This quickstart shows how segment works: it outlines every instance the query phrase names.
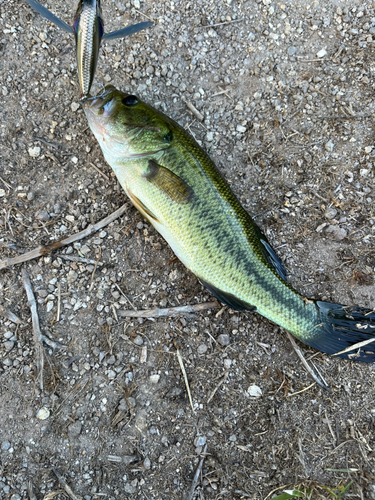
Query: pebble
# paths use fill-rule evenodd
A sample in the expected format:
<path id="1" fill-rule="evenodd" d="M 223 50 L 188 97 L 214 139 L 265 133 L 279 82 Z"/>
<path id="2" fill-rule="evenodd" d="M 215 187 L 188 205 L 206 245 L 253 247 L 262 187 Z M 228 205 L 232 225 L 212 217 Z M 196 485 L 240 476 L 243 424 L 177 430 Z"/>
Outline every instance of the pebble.
<path id="1" fill-rule="evenodd" d="M 147 456 L 144 460 L 143 465 L 146 470 L 150 470 L 151 466 L 151 462 L 149 458 Z"/>
<path id="2" fill-rule="evenodd" d="M 152 384 L 156 384 L 158 383 L 160 379 L 160 375 L 156 374 L 149 376 L 149 379 Z"/>
<path id="3" fill-rule="evenodd" d="M 206 444 L 207 440 L 208 439 L 204 436 L 197 436 L 194 441 L 194 445 L 197 446 L 204 446 Z"/>
<path id="4" fill-rule="evenodd" d="M 40 147 L 36 146 L 35 147 L 31 147 L 28 149 L 28 153 L 30 157 L 35 158 L 36 158 L 40 155 L 41 149 Z"/>
<path id="5" fill-rule="evenodd" d="M 73 102 L 71 105 L 71 109 L 74 113 L 75 112 L 79 109 L 80 105 L 79 103 Z"/>
<path id="6" fill-rule="evenodd" d="M 80 434 L 82 429 L 82 425 L 81 422 L 77 421 L 69 425 L 68 430 L 69 435 L 72 437 L 76 437 Z"/>
<path id="7" fill-rule="evenodd" d="M 346 230 L 335 225 L 328 225 L 328 226 L 325 231 L 329 238 L 335 240 L 340 241 L 344 239 L 347 235 L 347 231 Z"/>
<path id="8" fill-rule="evenodd" d="M 49 418 L 50 414 L 50 412 L 48 408 L 44 407 L 37 411 L 36 417 L 40 420 L 45 420 Z"/>
<path id="9" fill-rule="evenodd" d="M 325 147 L 324 145 L 326 151 L 331 152 L 332 152 L 334 148 L 334 144 L 330 141 L 329 141 L 325 143 Z"/>
<path id="10" fill-rule="evenodd" d="M 14 342 L 10 340 L 9 340 L 5 342 L 4 341 L 4 345 L 5 349 L 7 352 L 11 350 L 14 346 Z"/>
<path id="11" fill-rule="evenodd" d="M 249 386 L 249 387 L 247 390 L 248 395 L 251 397 L 258 398 L 262 396 L 262 391 L 259 386 L 258 386 L 254 384 L 254 385 Z"/>
<path id="12" fill-rule="evenodd" d="M 337 210 L 335 208 L 331 207 L 327 209 L 326 208 L 325 214 L 324 214 L 327 219 L 334 219 L 337 214 Z"/>
<path id="13" fill-rule="evenodd" d="M 328 53 L 326 49 L 322 49 L 316 53 L 316 57 L 321 58 L 325 57 Z"/>
<path id="14" fill-rule="evenodd" d="M 291 56 L 295 54 L 296 54 L 297 50 L 298 49 L 294 46 L 290 46 L 288 49 L 288 54 Z"/>
<path id="15" fill-rule="evenodd" d="M 11 443 L 8 441 L 3 441 L 1 447 L 2 450 L 5 451 L 9 450 L 11 446 Z"/>
<path id="16" fill-rule="evenodd" d="M 241 125 L 237 125 L 236 130 L 241 133 L 247 132 L 246 131 L 246 127 L 245 127 Z"/>
<path id="17" fill-rule="evenodd" d="M 200 344 L 202 345 L 198 346 L 197 350 L 198 354 L 203 354 L 207 352 L 208 348 L 206 344 Z"/>
<path id="18" fill-rule="evenodd" d="M 223 346 L 228 346 L 230 342 L 230 336 L 227 334 L 220 334 L 217 339 L 217 342 Z"/>
<path id="19" fill-rule="evenodd" d="M 71 283 L 75 282 L 77 280 L 78 276 L 78 275 L 74 270 L 70 270 L 68 273 L 67 277 L 67 281 Z"/>
<path id="20" fill-rule="evenodd" d="M 227 357 L 224 361 L 224 368 L 228 370 L 231 366 L 232 364 L 232 360 L 228 358 Z"/>
<path id="21" fill-rule="evenodd" d="M 51 218 L 50 217 L 49 213 L 45 210 L 44 209 L 36 212 L 36 216 L 35 214 L 36 219 L 43 221 L 47 221 Z"/>

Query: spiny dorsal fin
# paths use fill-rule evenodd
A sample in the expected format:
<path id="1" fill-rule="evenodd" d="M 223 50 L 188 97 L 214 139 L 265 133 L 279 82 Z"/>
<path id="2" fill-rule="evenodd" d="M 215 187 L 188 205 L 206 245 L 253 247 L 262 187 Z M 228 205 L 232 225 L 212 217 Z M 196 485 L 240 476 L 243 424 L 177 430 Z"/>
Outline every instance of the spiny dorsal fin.
<path id="1" fill-rule="evenodd" d="M 188 203 L 193 198 L 193 190 L 188 184 L 170 170 L 158 164 L 154 160 L 149 160 L 147 170 L 141 175 L 163 192 L 171 199 L 177 203 L 182 204 Z"/>

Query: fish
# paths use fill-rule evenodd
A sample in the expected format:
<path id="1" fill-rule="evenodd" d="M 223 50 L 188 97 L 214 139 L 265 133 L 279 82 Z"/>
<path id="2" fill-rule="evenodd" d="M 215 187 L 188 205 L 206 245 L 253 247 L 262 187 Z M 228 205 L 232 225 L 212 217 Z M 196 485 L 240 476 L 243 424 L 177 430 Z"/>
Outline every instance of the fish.
<path id="1" fill-rule="evenodd" d="M 86 101 L 83 107 L 90 127 L 100 146 L 105 159 L 133 204 L 164 238 L 182 263 L 195 275 L 214 297 L 234 310 L 256 312 L 285 329 L 304 344 L 320 351 L 356 361 L 375 362 L 375 311 L 356 306 L 347 306 L 306 298 L 288 284 L 285 268 L 266 237 L 240 203 L 207 154 L 178 123 L 135 96 L 118 90 L 109 84 L 102 92 Z"/>
<path id="2" fill-rule="evenodd" d="M 27 4 L 44 17 L 65 31 L 74 34 L 76 43 L 76 52 L 78 71 L 78 75 L 81 92 L 81 101 L 85 100 L 88 96 L 93 82 L 96 70 L 101 42 L 102 40 L 109 40 L 117 38 L 123 38 L 132 35 L 153 25 L 154 23 L 149 21 L 138 23 L 110 33 L 104 33 L 104 24 L 101 9 L 100 0 L 80 0 L 77 9 L 72 27 L 67 24 L 35 0 L 25 0 Z"/>

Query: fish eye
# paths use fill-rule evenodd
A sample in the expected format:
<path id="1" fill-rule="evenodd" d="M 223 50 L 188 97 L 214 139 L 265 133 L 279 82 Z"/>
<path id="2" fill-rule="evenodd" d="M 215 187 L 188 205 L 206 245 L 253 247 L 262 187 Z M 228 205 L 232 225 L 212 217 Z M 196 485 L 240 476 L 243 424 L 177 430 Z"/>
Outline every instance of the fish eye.
<path id="1" fill-rule="evenodd" d="M 138 103 L 138 99 L 137 97 L 133 95 L 130 95 L 122 99 L 122 103 L 127 106 L 133 106 L 137 104 Z"/>
<path id="2" fill-rule="evenodd" d="M 173 138 L 173 135 L 171 131 L 169 131 L 164 137 L 164 141 L 169 144 L 170 144 Z"/>

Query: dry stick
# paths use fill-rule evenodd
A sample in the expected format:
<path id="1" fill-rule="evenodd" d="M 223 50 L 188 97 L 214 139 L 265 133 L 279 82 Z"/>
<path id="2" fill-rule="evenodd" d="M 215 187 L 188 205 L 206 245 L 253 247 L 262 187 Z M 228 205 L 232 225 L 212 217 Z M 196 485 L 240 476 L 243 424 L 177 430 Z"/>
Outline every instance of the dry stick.
<path id="1" fill-rule="evenodd" d="M 29 480 L 28 485 L 28 490 L 29 500 L 37 500 L 37 496 L 36 498 L 33 488 L 33 485 L 31 481 L 32 480 Z"/>
<path id="2" fill-rule="evenodd" d="M 188 394 L 189 399 L 190 403 L 193 413 L 195 413 L 192 400 L 190 389 L 186 372 L 184 367 L 183 360 L 178 349 L 176 349 L 177 356 L 180 367 L 183 374 L 183 376 Z"/>
<path id="3" fill-rule="evenodd" d="M 39 320 L 38 316 L 36 303 L 29 276 L 28 275 L 25 269 L 22 269 L 22 276 L 27 295 L 28 300 L 28 304 L 30 308 L 32 317 L 33 332 L 36 354 L 36 359 L 38 374 L 38 378 L 41 390 L 43 391 L 43 380 L 44 358 L 44 351 L 42 343 L 43 339 L 43 336 L 40 330 Z"/>
<path id="4" fill-rule="evenodd" d="M 203 121 L 204 120 L 204 116 L 198 111 L 192 103 L 186 101 L 185 103 L 188 108 L 195 116 L 199 121 Z"/>
<path id="5" fill-rule="evenodd" d="M 65 480 L 61 474 L 53 467 L 52 468 L 52 469 L 58 480 L 61 486 L 65 489 L 66 493 L 70 496 L 72 500 L 81 500 L 81 497 L 77 495 L 74 494 L 74 493 Z"/>
<path id="6" fill-rule="evenodd" d="M 319 385 L 324 389 L 328 391 L 330 391 L 330 390 L 327 384 L 317 376 L 307 362 L 303 355 L 301 350 L 300 350 L 291 334 L 288 331 L 286 332 L 291 343 L 295 351 L 302 362 L 308 372 L 312 377 L 315 381 Z"/>
<path id="7" fill-rule="evenodd" d="M 230 372 L 226 372 L 221 380 L 218 384 L 214 389 L 209 397 L 207 401 L 207 404 L 209 404 L 215 395 L 217 391 L 224 382 L 228 376 L 228 373 Z"/>
<path id="8" fill-rule="evenodd" d="M 125 317 L 140 317 L 145 318 L 164 317 L 168 316 L 169 317 L 177 316 L 181 314 L 186 314 L 193 313 L 205 310 L 214 308 L 218 308 L 218 303 L 214 302 L 208 302 L 199 304 L 183 306 L 178 306 L 170 308 L 145 310 L 133 311 L 130 310 L 120 311 L 120 316 Z"/>
<path id="9" fill-rule="evenodd" d="M 199 477 L 201 473 L 206 452 L 207 447 L 207 443 L 203 449 L 202 453 L 202 457 L 199 463 L 195 473 L 189 493 L 186 495 L 185 500 L 192 500 L 194 495 L 195 490 L 198 483 Z"/>
<path id="10" fill-rule="evenodd" d="M 348 352 L 353 351 L 360 348 L 365 346 L 375 341 L 375 338 L 371 338 L 373 339 L 368 339 L 364 341 L 359 342 L 348 347 L 343 350 L 333 354 L 333 356 L 337 356 Z M 354 353 L 353 352 L 352 357 L 355 358 L 356 354 Z M 348 357 L 350 356 L 349 354 Z"/>
<path id="11" fill-rule="evenodd" d="M 20 325 L 22 324 L 22 320 L 11 311 L 9 309 L 2 307 L 0 307 L 0 315 L 4 316 L 5 317 L 12 322 L 18 325 Z"/>
<path id="12" fill-rule="evenodd" d="M 117 210 L 97 223 L 92 225 L 91 224 L 84 230 L 65 239 L 49 244 L 45 246 L 41 246 L 20 256 L 13 258 L 8 258 L 0 262 L 0 270 L 11 266 L 17 264 L 31 260 L 39 257 L 44 256 L 57 249 L 82 239 L 87 236 L 89 236 L 95 232 L 111 223 L 123 214 L 127 207 L 126 203 Z"/>

